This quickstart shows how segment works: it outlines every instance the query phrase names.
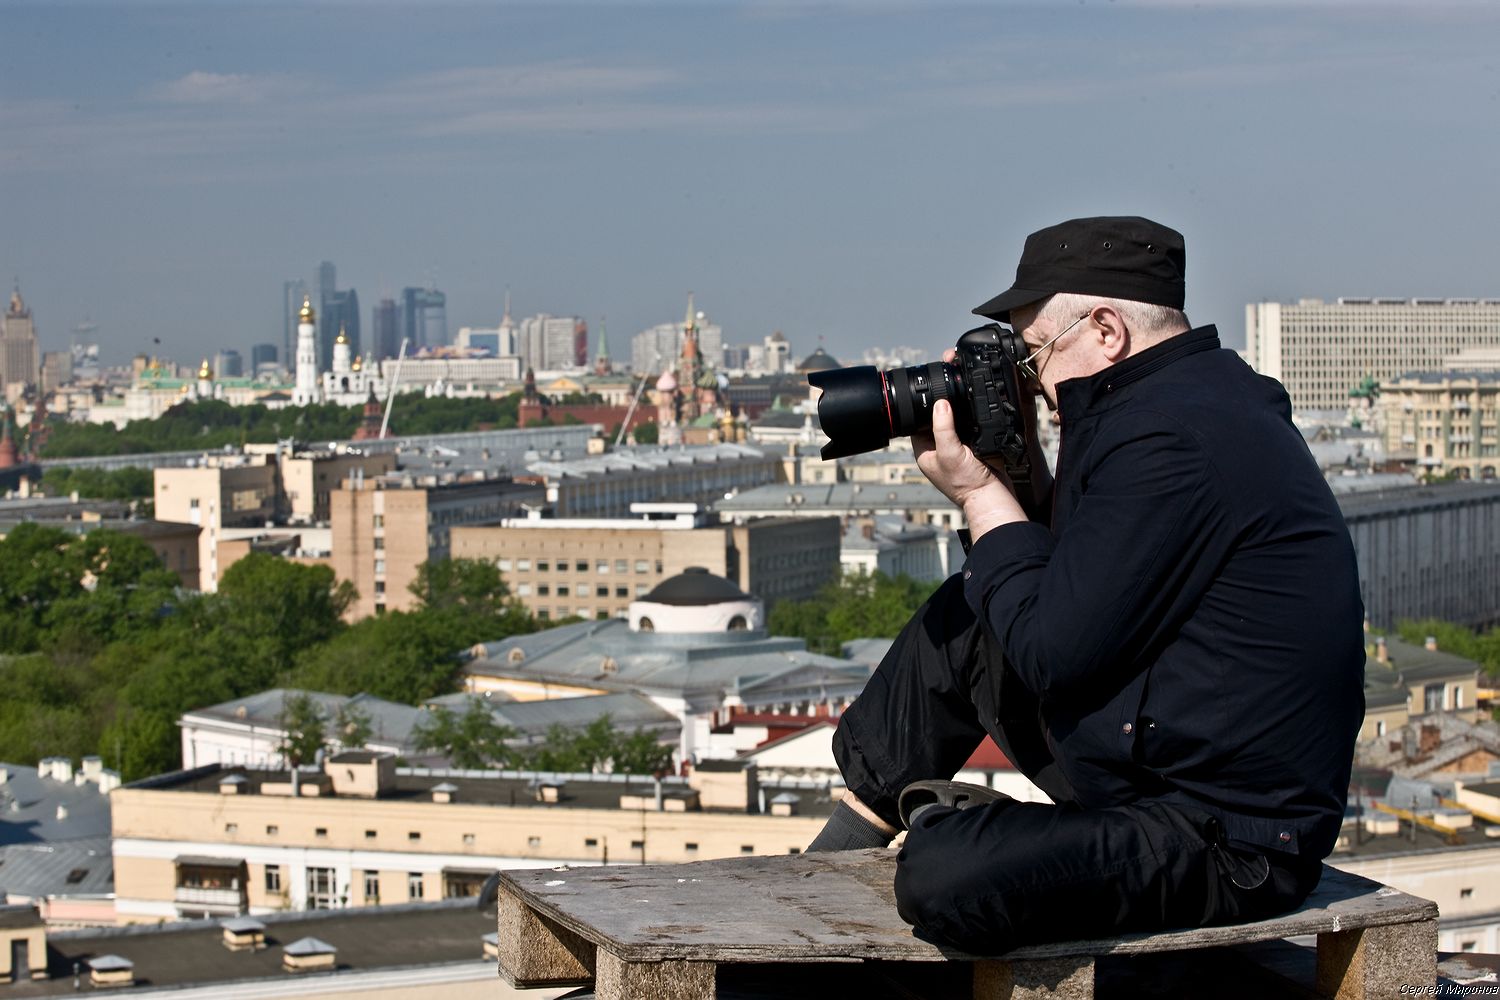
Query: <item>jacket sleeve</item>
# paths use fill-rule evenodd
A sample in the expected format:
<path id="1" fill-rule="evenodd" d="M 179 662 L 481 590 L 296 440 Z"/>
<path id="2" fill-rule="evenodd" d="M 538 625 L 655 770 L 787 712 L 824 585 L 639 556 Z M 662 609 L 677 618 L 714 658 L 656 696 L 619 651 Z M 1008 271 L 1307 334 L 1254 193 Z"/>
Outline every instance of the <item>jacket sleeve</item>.
<path id="1" fill-rule="evenodd" d="M 1080 499 L 1056 539 L 1044 525 L 1026 522 L 1003 525 L 987 533 L 972 546 L 964 570 L 966 600 L 998 642 L 1023 683 L 1045 701 L 1096 687 L 1102 695 L 1138 672 L 1143 661 L 1181 625 L 1206 590 L 1234 543 L 1233 530 L 1209 460 L 1190 430 L 1163 414 L 1132 412 L 1127 427 L 1113 428 L 1095 440 Z"/>

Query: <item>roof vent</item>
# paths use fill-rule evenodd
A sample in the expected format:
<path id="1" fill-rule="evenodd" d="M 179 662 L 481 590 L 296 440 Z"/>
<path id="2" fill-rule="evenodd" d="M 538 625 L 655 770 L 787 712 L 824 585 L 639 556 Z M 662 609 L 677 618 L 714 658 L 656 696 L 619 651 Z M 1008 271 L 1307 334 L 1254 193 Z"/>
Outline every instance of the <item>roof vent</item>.
<path id="1" fill-rule="evenodd" d="M 432 802 L 446 804 L 455 801 L 459 788 L 451 782 L 443 782 L 431 788 Z"/>
<path id="2" fill-rule="evenodd" d="M 284 948 L 282 966 L 285 971 L 295 973 L 335 969 L 337 960 L 337 949 L 325 941 L 309 936 L 292 943 Z"/>
<path id="3" fill-rule="evenodd" d="M 512 647 L 507 654 L 507 662 L 514 664 L 518 664 L 524 661 L 526 657 L 524 649 L 517 647 Z"/>
<path id="4" fill-rule="evenodd" d="M 134 985 L 133 962 L 119 955 L 107 954 L 86 960 L 90 973 L 90 984 L 97 987 L 109 987 Z"/>
<path id="5" fill-rule="evenodd" d="M 601 672 L 605 674 L 616 674 L 618 671 L 618 663 L 613 657 L 607 656 L 601 661 L 600 668 Z"/>

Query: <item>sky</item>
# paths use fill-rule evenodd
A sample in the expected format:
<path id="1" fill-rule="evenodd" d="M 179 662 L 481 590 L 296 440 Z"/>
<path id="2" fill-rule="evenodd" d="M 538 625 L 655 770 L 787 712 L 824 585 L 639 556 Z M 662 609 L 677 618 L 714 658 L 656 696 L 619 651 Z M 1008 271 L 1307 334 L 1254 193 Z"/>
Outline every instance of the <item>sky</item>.
<path id="1" fill-rule="evenodd" d="M 282 342 L 281 285 L 331 259 L 368 314 L 379 297 L 431 282 L 447 294 L 449 328 L 495 325 L 508 287 L 516 317 L 542 312 L 606 321 L 613 357 L 627 358 L 633 333 L 683 316 L 688 291 L 729 343 L 755 342 L 782 329 L 799 355 L 820 345 L 850 363 L 869 347 L 907 345 L 937 353 L 977 320 L 968 310 L 1009 285 L 1025 234 L 1073 216 L 1140 213 L 1181 230 L 1187 241 L 1188 315 L 1241 347 L 1246 302 L 1347 295 L 1500 297 L 1500 6 L 1492 3 L 1222 3 L 1179 0 L 1055 0 L 1046 3 L 670 4 L 81 3 L 0 1 L 0 282 L 19 281 L 45 350 L 63 349 L 75 324 L 95 321 L 106 362 L 153 350 L 188 363 L 222 348 Z"/>

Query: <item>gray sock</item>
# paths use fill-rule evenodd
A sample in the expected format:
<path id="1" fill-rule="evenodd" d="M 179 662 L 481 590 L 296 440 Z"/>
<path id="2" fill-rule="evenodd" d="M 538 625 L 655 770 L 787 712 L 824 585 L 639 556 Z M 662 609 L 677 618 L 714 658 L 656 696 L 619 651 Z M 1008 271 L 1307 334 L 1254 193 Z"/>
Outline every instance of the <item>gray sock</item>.
<path id="1" fill-rule="evenodd" d="M 875 826 L 845 803 L 840 802 L 835 807 L 824 828 L 807 848 L 807 852 L 852 850 L 887 846 L 892 838 Z"/>

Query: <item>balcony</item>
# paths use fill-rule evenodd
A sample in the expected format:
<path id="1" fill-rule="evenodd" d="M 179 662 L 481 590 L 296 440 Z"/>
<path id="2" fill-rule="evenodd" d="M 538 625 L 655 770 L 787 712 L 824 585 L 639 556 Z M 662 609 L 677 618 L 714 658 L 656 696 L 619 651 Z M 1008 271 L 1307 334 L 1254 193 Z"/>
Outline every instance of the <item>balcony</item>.
<path id="1" fill-rule="evenodd" d="M 174 903 L 198 906 L 226 908 L 237 912 L 244 905 L 244 898 L 241 890 L 232 888 L 225 889 L 178 886 L 175 890 Z"/>

